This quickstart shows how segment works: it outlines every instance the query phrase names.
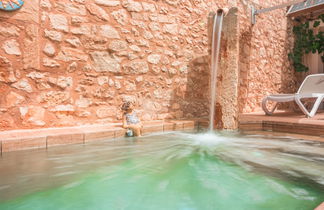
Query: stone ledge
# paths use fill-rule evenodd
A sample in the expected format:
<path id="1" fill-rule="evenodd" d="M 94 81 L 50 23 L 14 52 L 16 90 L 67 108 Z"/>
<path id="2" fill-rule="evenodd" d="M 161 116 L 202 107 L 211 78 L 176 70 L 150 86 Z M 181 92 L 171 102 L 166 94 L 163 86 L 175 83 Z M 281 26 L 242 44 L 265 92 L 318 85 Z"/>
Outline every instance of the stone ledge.
<path id="1" fill-rule="evenodd" d="M 93 141 L 107 139 L 114 139 L 126 136 L 125 135 L 126 129 L 122 128 L 120 123 L 114 123 L 116 124 L 94 125 L 74 127 L 50 128 L 6 131 L 0 132 L 0 149 L 1 153 L 22 150 L 33 149 L 48 148 L 53 146 L 73 144 L 82 144 Z M 180 131 L 195 130 L 198 121 L 192 120 L 173 120 L 165 122 L 161 121 L 144 122 L 143 131 L 143 135 L 157 132 Z"/>

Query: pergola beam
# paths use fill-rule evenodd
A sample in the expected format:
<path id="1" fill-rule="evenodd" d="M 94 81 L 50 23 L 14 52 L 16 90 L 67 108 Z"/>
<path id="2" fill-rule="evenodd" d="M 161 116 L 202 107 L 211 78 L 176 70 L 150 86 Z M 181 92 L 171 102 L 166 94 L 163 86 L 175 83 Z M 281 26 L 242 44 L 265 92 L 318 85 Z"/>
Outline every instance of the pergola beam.
<path id="1" fill-rule="evenodd" d="M 319 13 L 317 12 L 322 11 L 324 14 L 324 3 L 322 4 L 314 5 L 314 6 L 299 10 L 293 12 L 289 12 L 288 10 L 287 16 L 292 17 L 300 16 L 306 14 L 312 13 L 314 12 Z"/>
<path id="2" fill-rule="evenodd" d="M 255 24 L 256 20 L 256 15 L 259 14 L 271 11 L 282 8 L 290 6 L 298 3 L 304 2 L 307 0 L 297 0 L 289 2 L 286 3 L 271 7 L 258 10 L 256 10 L 252 5 L 252 13 L 251 20 L 252 24 Z"/>

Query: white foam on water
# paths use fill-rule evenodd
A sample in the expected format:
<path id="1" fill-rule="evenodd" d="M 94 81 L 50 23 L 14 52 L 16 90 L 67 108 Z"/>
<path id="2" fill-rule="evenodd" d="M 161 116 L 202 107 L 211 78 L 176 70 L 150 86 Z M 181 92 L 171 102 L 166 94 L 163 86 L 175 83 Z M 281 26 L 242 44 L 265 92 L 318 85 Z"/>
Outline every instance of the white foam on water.
<path id="1" fill-rule="evenodd" d="M 224 137 L 211 132 L 208 133 L 200 134 L 195 135 L 193 139 L 193 143 L 196 145 L 207 146 L 213 146 L 218 145 L 224 142 L 230 140 Z"/>
<path id="2" fill-rule="evenodd" d="M 322 172 L 324 170 L 324 166 L 322 160 L 324 148 L 315 144 L 312 144 L 308 141 L 300 141 L 299 139 L 274 137 L 273 139 L 269 138 L 260 138 L 248 136 L 244 136 L 223 132 L 219 133 L 209 132 L 208 133 L 194 134 L 180 134 L 182 139 L 186 140 L 180 145 L 178 150 L 173 152 L 170 155 L 171 159 L 187 156 L 191 154 L 198 153 L 203 155 L 208 154 L 213 156 L 217 156 L 224 160 L 234 163 L 249 171 L 251 171 L 257 168 L 263 167 L 263 170 L 276 171 L 298 178 L 307 177 L 320 184 L 323 185 L 324 175 Z"/>

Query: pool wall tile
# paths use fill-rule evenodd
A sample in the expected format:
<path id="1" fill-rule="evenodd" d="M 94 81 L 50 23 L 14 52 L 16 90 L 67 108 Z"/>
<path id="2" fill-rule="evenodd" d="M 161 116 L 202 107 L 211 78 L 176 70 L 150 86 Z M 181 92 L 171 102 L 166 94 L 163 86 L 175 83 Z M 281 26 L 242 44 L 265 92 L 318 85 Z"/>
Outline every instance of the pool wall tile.
<path id="1" fill-rule="evenodd" d="M 115 138 L 125 137 L 126 131 L 126 129 L 121 128 L 116 128 L 115 131 L 114 139 Z"/>
<path id="2" fill-rule="evenodd" d="M 197 129 L 200 130 L 204 130 L 208 128 L 209 126 L 209 122 L 207 121 L 198 121 L 197 124 Z"/>
<path id="3" fill-rule="evenodd" d="M 324 132 L 323 127 L 306 124 L 291 123 L 273 122 L 267 121 L 263 121 L 262 126 L 262 130 L 266 131 L 281 132 L 286 132 L 288 133 L 294 131 L 294 133 L 299 134 L 313 135 L 317 136 L 324 135 Z"/>
<path id="4" fill-rule="evenodd" d="M 1 145 L 1 151 L 3 152 L 7 152 L 20 150 L 35 149 L 42 148 L 46 148 L 46 137 L 31 137 L 33 138 L 15 139 L 2 140 Z"/>
<path id="5" fill-rule="evenodd" d="M 101 140 L 106 139 L 115 138 L 115 130 L 108 130 L 106 131 L 96 131 L 88 132 L 84 133 L 84 142 L 87 142 L 97 140 Z"/>
<path id="6" fill-rule="evenodd" d="M 163 130 L 164 132 L 173 131 L 175 130 L 175 123 L 167 122 L 166 121 L 163 125 Z"/>
<path id="7" fill-rule="evenodd" d="M 46 148 L 60 145 L 77 144 L 81 144 L 92 141 L 109 139 L 120 138 L 125 136 L 126 129 L 122 128 L 120 122 L 119 124 L 105 125 L 97 125 L 74 127 L 52 128 L 53 129 L 46 128 L 12 131 L 0 133 L 0 150 L 1 154 L 4 152 L 40 148 Z M 147 134 L 157 132 L 179 131 L 186 130 L 194 130 L 198 124 L 193 121 L 172 120 L 167 122 L 159 121 L 144 122 L 143 130 L 143 134 Z"/>
<path id="8" fill-rule="evenodd" d="M 242 124 L 239 125 L 239 129 L 242 130 L 248 131 L 249 130 L 253 130 L 251 131 L 258 130 L 262 130 L 263 128 L 263 127 L 262 123 L 253 121 L 250 122 Z"/>
<path id="9" fill-rule="evenodd" d="M 186 130 L 191 130 L 195 129 L 195 122 L 193 121 L 184 121 L 183 124 L 183 129 Z"/>
<path id="10" fill-rule="evenodd" d="M 182 131 L 184 128 L 184 123 L 180 121 L 178 122 L 174 122 L 174 130 L 177 131 Z"/>
<path id="11" fill-rule="evenodd" d="M 262 112 L 259 113 L 245 114 L 240 115 L 239 120 L 239 130 L 244 131 L 259 131 L 274 132 L 289 133 L 322 137 L 324 136 L 324 123 L 323 119 L 324 113 L 318 113 L 312 118 L 306 118 L 303 114 L 297 113 L 283 112 L 279 112 L 271 116 L 267 116 Z"/>
<path id="12" fill-rule="evenodd" d="M 156 132 L 163 132 L 163 124 L 160 124 L 156 125 L 145 125 L 142 130 L 142 133 L 145 134 Z"/>
<path id="13" fill-rule="evenodd" d="M 72 144 L 84 143 L 84 134 L 82 133 L 76 133 L 72 134 L 64 134 L 58 135 L 60 134 L 49 136 L 48 135 L 46 143 L 47 147 L 55 146 L 59 145 Z"/>

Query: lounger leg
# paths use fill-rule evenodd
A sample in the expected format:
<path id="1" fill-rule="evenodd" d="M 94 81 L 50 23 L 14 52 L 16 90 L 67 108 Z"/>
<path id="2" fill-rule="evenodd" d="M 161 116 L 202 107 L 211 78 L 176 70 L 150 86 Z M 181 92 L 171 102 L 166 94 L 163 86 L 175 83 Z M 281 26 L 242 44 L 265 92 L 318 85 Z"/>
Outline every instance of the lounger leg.
<path id="1" fill-rule="evenodd" d="M 316 100 L 310 113 L 310 117 L 313 117 L 316 113 L 324 97 L 322 95 L 320 98 L 319 96 Z"/>
<path id="2" fill-rule="evenodd" d="M 265 115 L 272 115 L 275 110 L 277 107 L 278 103 L 276 103 L 276 104 L 272 109 L 271 111 L 269 110 L 268 109 L 266 105 L 267 105 L 267 102 L 268 100 L 266 96 L 262 101 L 262 107 L 263 111 L 267 114 Z"/>
<path id="3" fill-rule="evenodd" d="M 305 115 L 310 118 L 314 116 L 316 113 L 324 97 L 324 96 L 321 96 L 317 98 L 314 104 L 312 110 L 311 108 L 311 112 L 308 112 L 308 111 L 303 104 L 300 99 L 302 98 L 296 97 L 295 100 L 296 102 Z"/>

